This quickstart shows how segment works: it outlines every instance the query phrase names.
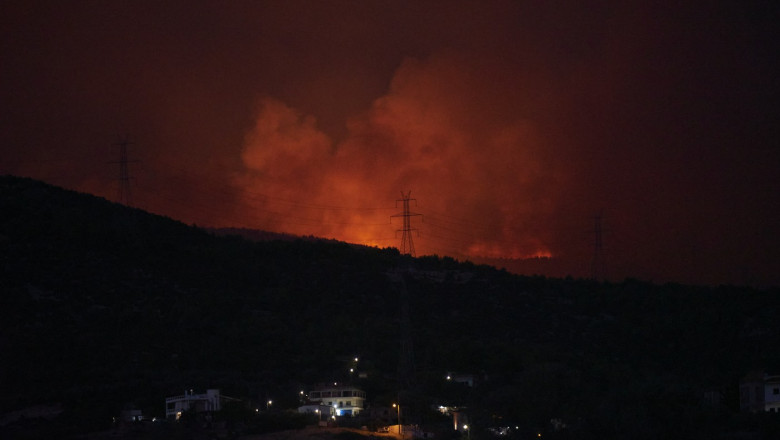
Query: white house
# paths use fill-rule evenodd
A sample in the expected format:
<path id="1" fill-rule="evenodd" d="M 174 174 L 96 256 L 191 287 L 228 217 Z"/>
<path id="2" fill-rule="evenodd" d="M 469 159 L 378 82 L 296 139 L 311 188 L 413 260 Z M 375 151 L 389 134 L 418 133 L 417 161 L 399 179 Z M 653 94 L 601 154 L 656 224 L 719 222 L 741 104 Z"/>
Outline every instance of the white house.
<path id="1" fill-rule="evenodd" d="M 333 385 L 334 386 L 321 386 L 317 388 L 309 393 L 309 399 L 313 402 L 318 402 L 323 405 L 329 406 L 334 408 L 336 416 L 353 416 L 358 414 L 364 410 L 366 395 L 364 391 L 354 387 Z"/>
<path id="2" fill-rule="evenodd" d="M 780 412 L 780 376 L 753 372 L 744 377 L 740 382 L 740 407 L 742 411 L 753 412 Z"/>
<path id="3" fill-rule="evenodd" d="M 773 376 L 765 375 L 764 386 L 764 410 L 770 412 L 780 412 L 780 376 Z"/>
<path id="4" fill-rule="evenodd" d="M 231 398 L 220 394 L 220 390 L 216 389 L 208 389 L 205 394 L 194 394 L 193 390 L 185 391 L 183 395 L 174 396 L 166 398 L 166 418 L 175 418 L 177 421 L 185 411 L 193 411 L 197 413 L 220 411 L 222 402 L 228 400 L 237 401 L 240 399 Z"/>
<path id="5" fill-rule="evenodd" d="M 306 413 L 315 414 L 319 416 L 320 421 L 325 421 L 331 417 L 337 415 L 334 406 L 318 403 L 314 403 L 301 406 L 297 409 L 299 413 Z"/>

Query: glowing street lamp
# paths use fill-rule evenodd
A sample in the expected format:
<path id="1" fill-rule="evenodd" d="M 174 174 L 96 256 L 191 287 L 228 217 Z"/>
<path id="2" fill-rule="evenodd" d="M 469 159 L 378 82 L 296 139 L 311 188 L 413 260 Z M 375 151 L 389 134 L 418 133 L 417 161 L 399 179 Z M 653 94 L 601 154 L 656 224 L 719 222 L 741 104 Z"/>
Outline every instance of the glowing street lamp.
<path id="1" fill-rule="evenodd" d="M 267 403 L 267 412 L 270 408 L 270 407 L 272 404 L 273 403 L 272 400 L 268 400 Z"/>

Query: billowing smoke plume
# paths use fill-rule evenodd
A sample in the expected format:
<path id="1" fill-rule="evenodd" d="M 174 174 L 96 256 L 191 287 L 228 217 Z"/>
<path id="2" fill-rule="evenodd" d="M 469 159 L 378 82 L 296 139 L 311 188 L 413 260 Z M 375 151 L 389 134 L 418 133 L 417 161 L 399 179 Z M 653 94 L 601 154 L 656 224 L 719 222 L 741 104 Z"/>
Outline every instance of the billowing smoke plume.
<path id="1" fill-rule="evenodd" d="M 352 117 L 348 125 L 348 136 L 337 144 L 319 129 L 313 117 L 301 114 L 278 100 L 267 98 L 260 101 L 256 124 L 246 139 L 242 157 L 248 171 L 239 179 L 248 199 L 265 196 L 263 210 L 256 211 L 258 227 L 302 234 L 311 234 L 368 244 L 395 246 L 398 240 L 393 238 L 402 220 L 391 224 L 390 215 L 401 211 L 394 206 L 402 191 L 410 191 L 417 204 L 412 203 L 413 212 L 424 214 L 412 224 L 421 231 L 417 246 L 419 254 L 439 253 L 499 257 L 520 257 L 550 255 L 544 237 L 529 232 L 528 226 L 544 220 L 551 212 L 557 186 L 555 174 L 540 158 L 542 142 L 532 122 L 514 115 L 497 117 L 496 104 L 503 100 L 476 66 L 466 64 L 451 54 L 424 60 L 408 59 L 398 68 L 387 94 L 375 100 L 368 112 Z"/>

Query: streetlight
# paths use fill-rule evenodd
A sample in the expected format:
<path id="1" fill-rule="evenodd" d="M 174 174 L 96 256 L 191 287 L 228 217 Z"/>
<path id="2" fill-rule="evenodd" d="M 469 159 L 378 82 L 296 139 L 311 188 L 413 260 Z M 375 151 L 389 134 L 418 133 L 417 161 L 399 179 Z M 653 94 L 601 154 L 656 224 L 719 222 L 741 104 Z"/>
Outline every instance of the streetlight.
<path id="1" fill-rule="evenodd" d="M 272 400 L 268 400 L 267 403 L 267 411 L 269 410 L 271 405 L 272 405 Z"/>
<path id="2" fill-rule="evenodd" d="M 392 407 L 397 408 L 397 413 L 398 429 L 399 435 L 403 438 L 402 424 L 401 420 L 400 411 L 400 404 L 397 404 L 393 403 Z"/>
<path id="3" fill-rule="evenodd" d="M 320 410 L 319 409 L 315 409 L 315 412 L 318 413 L 318 421 L 322 422 L 321 421 L 321 416 L 322 414 Z"/>
<path id="4" fill-rule="evenodd" d="M 466 424 L 464 424 L 463 427 L 464 430 L 467 431 L 467 435 L 470 440 L 470 430 L 468 425 Z"/>

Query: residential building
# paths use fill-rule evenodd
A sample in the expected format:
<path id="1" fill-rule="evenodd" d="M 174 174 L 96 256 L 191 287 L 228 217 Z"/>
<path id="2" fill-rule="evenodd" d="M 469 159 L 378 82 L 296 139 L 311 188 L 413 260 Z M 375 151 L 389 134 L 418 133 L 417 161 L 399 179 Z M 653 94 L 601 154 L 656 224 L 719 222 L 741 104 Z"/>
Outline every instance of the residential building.
<path id="1" fill-rule="evenodd" d="M 336 416 L 353 416 L 357 415 L 364 410 L 366 396 L 365 392 L 355 387 L 347 386 L 334 385 L 332 386 L 320 386 L 316 388 L 308 394 L 309 398 L 312 402 L 318 402 L 323 405 L 334 407 Z"/>
<path id="2" fill-rule="evenodd" d="M 760 372 L 751 372 L 740 381 L 740 410 L 747 412 L 780 412 L 780 375 L 771 375 Z"/>
<path id="3" fill-rule="evenodd" d="M 298 407 L 298 413 L 312 413 L 318 415 L 320 421 L 325 421 L 331 417 L 336 415 L 335 408 L 331 405 L 327 405 L 319 403 L 311 403 L 313 404 L 308 404 Z"/>
<path id="4" fill-rule="evenodd" d="M 177 420 L 181 417 L 183 412 L 188 411 L 193 411 L 197 413 L 205 413 L 219 411 L 222 407 L 222 403 L 226 401 L 237 401 L 241 400 L 222 395 L 218 389 L 208 389 L 205 394 L 196 394 L 191 390 L 187 391 L 182 395 L 174 396 L 166 398 L 166 418 L 174 418 Z"/>

